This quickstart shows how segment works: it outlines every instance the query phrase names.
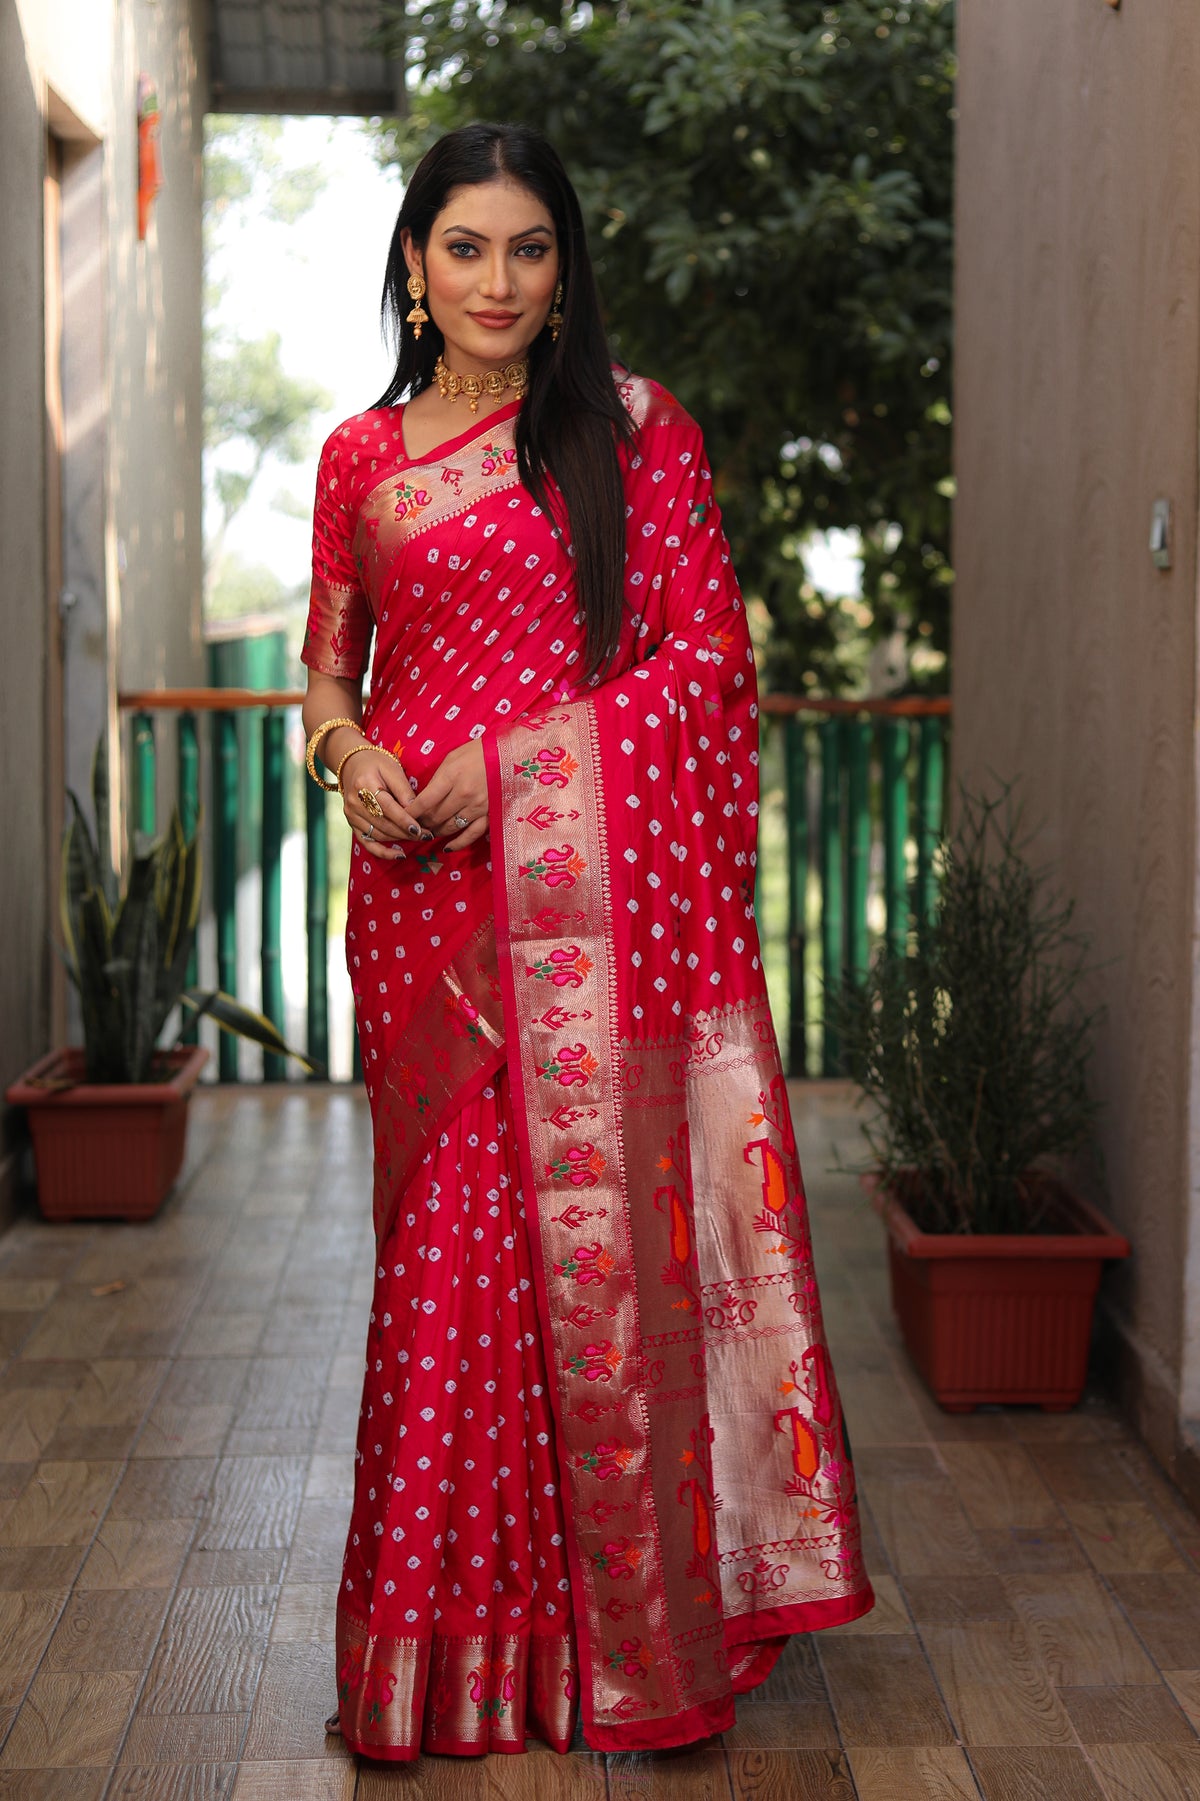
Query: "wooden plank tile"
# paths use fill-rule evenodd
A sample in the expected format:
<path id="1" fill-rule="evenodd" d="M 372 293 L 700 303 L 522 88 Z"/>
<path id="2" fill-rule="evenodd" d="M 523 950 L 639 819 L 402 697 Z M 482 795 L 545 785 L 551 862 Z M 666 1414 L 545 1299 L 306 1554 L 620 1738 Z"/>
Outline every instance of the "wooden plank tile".
<path id="1" fill-rule="evenodd" d="M 1162 1672 L 1163 1678 L 1195 1730 L 1200 1734 L 1200 1670 L 1168 1670 Z"/>
<path id="2" fill-rule="evenodd" d="M 119 1766 L 107 1791 L 106 1801 L 228 1801 L 236 1776 L 236 1765 L 195 1764 L 185 1765 Z"/>
<path id="3" fill-rule="evenodd" d="M 998 1576 L 980 1577 L 905 1577 L 902 1588 L 918 1630 L 928 1625 L 958 1626 L 984 1620 L 1011 1620 L 1016 1616 L 1003 1583 Z"/>
<path id="4" fill-rule="evenodd" d="M 837 1636 L 881 1636 L 912 1631 L 912 1623 L 897 1579 L 889 1574 L 878 1574 L 873 1571 L 871 1577 L 876 1597 L 876 1604 L 869 1613 L 846 1625 L 825 1629 Z"/>
<path id="5" fill-rule="evenodd" d="M 941 1444 L 940 1453 L 971 1525 L 977 1529 L 1054 1528 L 1063 1524 L 1061 1511 L 1039 1476 L 1026 1447 L 1012 1443 L 953 1443 Z"/>
<path id="6" fill-rule="evenodd" d="M 283 1549 L 251 1548 L 227 1550 L 192 1550 L 187 1558 L 180 1581 L 184 1587 L 277 1585 L 282 1576 L 287 1554 Z"/>
<path id="7" fill-rule="evenodd" d="M 175 1584 L 196 1527 L 192 1519 L 125 1519 L 108 1517 L 100 1527 L 77 1581 L 79 1589 L 168 1589 Z"/>
<path id="8" fill-rule="evenodd" d="M 16 1279 L 10 1276 L 0 1277 L 0 1311 L 18 1313 L 40 1313 L 52 1302 L 60 1285 L 55 1277 Z"/>
<path id="9" fill-rule="evenodd" d="M 178 1357 L 171 1365 L 155 1399 L 155 1406 L 191 1408 L 213 1405 L 235 1405 L 241 1398 L 248 1376 L 247 1362 L 243 1357 L 228 1355 L 222 1357 L 202 1358 Z"/>
<path id="10" fill-rule="evenodd" d="M 303 1582 L 332 1580 L 339 1578 L 349 1523 L 349 1505 L 344 1499 L 306 1500 L 301 1504 L 288 1560 L 287 1573 L 290 1581 Z"/>
<path id="11" fill-rule="evenodd" d="M 836 1723 L 828 1701 L 822 1698 L 798 1700 L 761 1701 L 751 1698 L 739 1698 L 737 1705 L 737 1724 L 722 1736 L 728 1750 L 808 1748 L 836 1750 L 840 1744 Z"/>
<path id="12" fill-rule="evenodd" d="M 268 1636 L 275 1597 L 272 1589 L 247 1587 L 234 1589 L 180 1589 L 170 1608 L 140 1704 L 143 1713 L 240 1713 L 251 1707 Z"/>
<path id="13" fill-rule="evenodd" d="M 289 1581 L 282 1586 L 271 1634 L 271 1644 L 333 1644 L 335 1631 L 335 1613 L 339 1586 L 336 1581 L 302 1584 Z"/>
<path id="14" fill-rule="evenodd" d="M 1159 1573 L 1183 1570 L 1188 1566 L 1151 1507 L 1143 1502 L 1102 1502 L 1065 1502 L 1064 1510 L 1093 1566 L 1104 1573 Z"/>
<path id="15" fill-rule="evenodd" d="M 348 1502 L 353 1492 L 354 1467 L 352 1458 L 335 1455 L 316 1455 L 311 1459 L 304 1494 L 306 1499 L 336 1499 Z"/>
<path id="16" fill-rule="evenodd" d="M 68 1598 L 66 1590 L 37 1589 L 25 1593 L 7 1592 L 0 1595 L 0 1706 L 15 1706 L 20 1702 L 42 1659 Z"/>
<path id="17" fill-rule="evenodd" d="M 135 1459 L 127 1467 L 110 1508 L 110 1519 L 159 1520 L 179 1520 L 197 1517 L 203 1512 L 216 1470 L 216 1459 Z"/>
<path id="18" fill-rule="evenodd" d="M 136 1446 L 140 1457 L 209 1457 L 218 1455 L 222 1449 L 234 1412 L 233 1404 L 212 1403 L 193 1407 L 157 1405 L 145 1423 Z"/>
<path id="19" fill-rule="evenodd" d="M 356 1767 L 349 1754 L 345 1752 L 340 1760 L 323 1762 L 291 1760 L 272 1764 L 243 1764 L 238 1771 L 232 1794 L 232 1801 L 300 1801 L 355 1801 Z"/>
<path id="20" fill-rule="evenodd" d="M 815 1638 L 798 1633 L 789 1638 L 766 1680 L 751 1692 L 748 1700 L 768 1702 L 792 1701 L 799 1702 L 825 1702 L 827 1698 L 824 1676 L 818 1658 Z"/>
<path id="21" fill-rule="evenodd" d="M 1061 1528 L 1014 1528 L 996 1531 L 980 1530 L 977 1537 L 988 1566 L 998 1573 L 1049 1573 L 1059 1571 L 1080 1571 L 1090 1567 L 1073 1531 L 1065 1526 Z"/>
<path id="22" fill-rule="evenodd" d="M 67 1605 L 48 1648 L 44 1667 L 50 1670 L 89 1672 L 144 1671 L 150 1661 L 168 1605 L 168 1591 L 161 1588 L 141 1590 L 117 1589 L 92 1589 L 74 1593 Z"/>
<path id="23" fill-rule="evenodd" d="M 728 1752 L 729 1782 L 734 1801 L 854 1801 L 855 1791 L 843 1753 L 839 1751 L 799 1750 L 745 1750 Z"/>
<path id="24" fill-rule="evenodd" d="M 96 1358 L 90 1362 L 87 1374 L 75 1393 L 63 1420 L 64 1424 L 86 1426 L 117 1426 L 141 1423 L 151 1405 L 166 1370 L 165 1361 L 153 1358 Z"/>
<path id="25" fill-rule="evenodd" d="M 948 1477 L 941 1468 L 933 1448 L 912 1447 L 886 1451 L 866 1447 L 857 1463 L 870 1508 L 892 1568 L 898 1574 L 985 1574 L 987 1567 L 980 1546 Z"/>
<path id="26" fill-rule="evenodd" d="M 676 1752 L 654 1754 L 639 1752 L 612 1754 L 607 1759 L 609 1801 L 729 1801 L 731 1790 L 725 1755 L 718 1741 Z M 783 1756 L 787 1753 L 735 1753 L 731 1756 Z"/>
<path id="27" fill-rule="evenodd" d="M 1200 1575 L 1191 1572 L 1184 1574 L 1115 1574 L 1110 1577 L 1111 1586 L 1148 1652 L 1160 1668 L 1200 1668 Z"/>
<path id="28" fill-rule="evenodd" d="M 28 1546 L 0 1549 L 0 1595 L 9 1592 L 45 1588 L 68 1590 L 75 1579 L 85 1555 L 83 1546 Z"/>
<path id="29" fill-rule="evenodd" d="M 135 1424 L 120 1426 L 97 1426 L 59 1425 L 42 1453 L 45 1460 L 73 1462 L 124 1459 L 131 1454 L 140 1428 Z"/>
<path id="30" fill-rule="evenodd" d="M 0 1769 L 0 1796 L 5 1801 L 99 1801 L 106 1782 L 106 1772 L 101 1770 Z"/>
<path id="31" fill-rule="evenodd" d="M 929 1437 L 908 1389 L 890 1367 L 874 1372 L 839 1369 L 839 1388 L 845 1411 L 851 1445 L 855 1454 L 867 1446 L 924 1445 Z"/>
<path id="32" fill-rule="evenodd" d="M 264 1324 L 263 1314 L 256 1309 L 210 1311 L 207 1307 L 193 1318 L 179 1346 L 180 1353 L 190 1358 L 221 1357 L 230 1354 L 247 1357 L 253 1356 L 261 1340 Z"/>
<path id="33" fill-rule="evenodd" d="M 1030 1453 L 1042 1480 L 1060 1502 L 1136 1502 L 1142 1498 L 1111 1445 L 1103 1443 L 1032 1445 Z"/>
<path id="34" fill-rule="evenodd" d="M 979 1801 L 979 1792 L 963 1751 L 955 1746 L 898 1749 L 854 1748 L 848 1755 L 858 1801 Z"/>
<path id="35" fill-rule="evenodd" d="M 915 1637 L 832 1638 L 822 1635 L 818 1653 L 843 1741 L 847 1746 L 910 1747 L 952 1744 L 956 1738 L 919 1643 Z"/>
<path id="36" fill-rule="evenodd" d="M 120 1764 L 143 1766 L 163 1764 L 237 1764 L 249 1719 L 249 1714 L 148 1714 L 139 1712 L 132 1720 L 120 1756 Z"/>
<path id="37" fill-rule="evenodd" d="M 1033 1747 L 981 1748 L 971 1747 L 969 1757 L 985 1801 L 1105 1801 L 1104 1793 L 1099 1787 L 1082 1752 L 1076 1747 Z"/>
<path id="38" fill-rule="evenodd" d="M 1050 1576 L 1011 1576 L 1002 1579 L 1014 1607 L 1051 1682 L 1062 1687 L 1090 1687 L 1108 1684 L 1125 1685 L 1157 1682 L 1157 1673 L 1125 1619 L 1095 1575 L 1070 1573 Z"/>
<path id="39" fill-rule="evenodd" d="M 947 1707 L 958 1727 L 958 1738 L 971 1745 L 1002 1746 L 1072 1743 L 1071 1726 L 1047 1679 L 1044 1669 L 1020 1622 L 978 1622 L 962 1627 L 925 1626 L 921 1634 Z"/>
<path id="40" fill-rule="evenodd" d="M 286 1549 L 292 1542 L 300 1509 L 307 1468 L 305 1459 L 281 1457 L 224 1457 L 217 1467 L 196 1541 L 196 1550 Z"/>
<path id="41" fill-rule="evenodd" d="M 52 1438 L 71 1400 L 70 1390 L 50 1389 L 12 1389 L 0 1396 L 0 1462 L 37 1461 Z"/>
<path id="42" fill-rule="evenodd" d="M 1196 1737 L 1191 1725 L 1172 1694 L 1163 1686 L 1138 1685 L 1130 1687 L 1061 1688 L 1059 1694 L 1081 1744 L 1186 1743 L 1195 1745 Z"/>
<path id="43" fill-rule="evenodd" d="M 114 1462 L 47 1462 L 40 1463 L 37 1475 L 0 1525 L 0 1544 L 8 1546 L 84 1544 L 90 1540 L 120 1476 L 121 1464 Z"/>
<path id="44" fill-rule="evenodd" d="M 272 1761 L 291 1755 L 303 1761 L 321 1761 L 331 1756 L 345 1756 L 344 1748 L 338 1738 L 324 1733 L 324 1720 L 337 1704 L 336 1663 L 331 1649 L 322 1645 L 286 1644 L 268 1646 L 252 1711 L 250 1725 L 242 1755 L 242 1762 Z"/>
<path id="45" fill-rule="evenodd" d="M 54 1768 L 107 1770 L 123 1734 L 136 1697 L 140 1676 L 126 1672 L 103 1674 L 41 1671 L 35 1678 L 0 1756 L 0 1768 L 27 1770 Z"/>
<path id="46" fill-rule="evenodd" d="M 1099 1746 L 1091 1749 L 1090 1754 L 1105 1801 L 1195 1801 L 1200 1794 L 1200 1747 L 1135 1745 L 1124 1746 Z"/>

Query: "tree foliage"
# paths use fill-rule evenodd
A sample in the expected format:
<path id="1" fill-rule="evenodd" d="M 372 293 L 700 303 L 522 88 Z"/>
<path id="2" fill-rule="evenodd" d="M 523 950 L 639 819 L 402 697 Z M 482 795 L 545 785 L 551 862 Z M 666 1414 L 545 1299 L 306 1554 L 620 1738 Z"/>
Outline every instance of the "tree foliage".
<path id="1" fill-rule="evenodd" d="M 616 355 L 671 387 L 705 427 L 739 571 L 748 590 L 764 598 L 776 623 L 772 671 L 779 684 L 844 685 L 847 635 L 866 626 L 878 637 L 900 630 L 928 651 L 945 652 L 949 609 L 951 222 L 954 57 L 952 1 L 666 0 L 549 8 L 500 0 L 393 0 L 386 39 L 410 61 L 411 116 L 383 128 L 381 153 L 409 165 L 442 130 L 480 116 L 536 123 L 556 142 L 581 192 Z M 847 606 L 808 584 L 798 553 L 811 532 L 836 527 L 858 530 L 864 551 L 864 600 Z"/>
<path id="2" fill-rule="evenodd" d="M 204 183 L 204 224 L 207 280 L 204 356 L 204 440 L 208 478 L 209 532 L 206 547 L 206 600 L 210 605 L 220 576 L 228 525 L 247 500 L 269 457 L 294 466 L 310 454 L 312 417 L 332 404 L 327 390 L 311 380 L 290 375 L 283 365 L 280 333 L 273 329 L 250 339 L 221 326 L 219 312 L 223 287 L 219 265 L 236 252 L 237 234 L 252 218 L 287 225 L 295 224 L 313 205 L 325 182 L 319 164 L 288 165 L 281 148 L 282 121 L 258 117 L 216 116 L 206 120 Z"/>

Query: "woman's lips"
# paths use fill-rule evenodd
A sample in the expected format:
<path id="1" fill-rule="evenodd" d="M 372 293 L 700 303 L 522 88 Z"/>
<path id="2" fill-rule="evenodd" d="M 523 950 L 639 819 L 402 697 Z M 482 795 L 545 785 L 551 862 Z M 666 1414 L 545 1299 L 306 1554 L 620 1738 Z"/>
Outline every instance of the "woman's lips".
<path id="1" fill-rule="evenodd" d="M 490 329 L 506 329 L 516 322 L 520 315 L 515 313 L 492 313 L 478 312 L 470 315 L 476 322 Z"/>

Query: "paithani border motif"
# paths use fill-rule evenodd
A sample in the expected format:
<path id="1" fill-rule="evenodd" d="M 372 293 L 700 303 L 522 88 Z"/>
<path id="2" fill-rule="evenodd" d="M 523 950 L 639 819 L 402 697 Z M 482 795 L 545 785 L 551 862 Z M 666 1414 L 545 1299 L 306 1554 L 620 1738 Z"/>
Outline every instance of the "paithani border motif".
<path id="1" fill-rule="evenodd" d="M 572 1635 L 526 1633 L 455 1637 L 435 1632 L 430 1640 L 371 1634 L 364 1622 L 339 1607 L 336 1656 L 339 1715 L 343 1737 L 353 1751 L 381 1760 L 408 1761 L 423 1752 L 461 1755 L 524 1750 L 527 1735 L 539 1738 L 559 1752 L 569 1751 L 578 1711 L 578 1671 Z"/>
<path id="2" fill-rule="evenodd" d="M 853 1465 L 821 1315 L 806 1201 L 788 1098 L 766 995 L 753 1001 L 696 1013 L 685 1034 L 660 1043 L 622 1042 L 626 1077 L 624 1136 L 628 1165 L 652 1168 L 656 1159 L 666 1175 L 663 1213 L 682 1214 L 686 1186 L 706 1198 L 674 1231 L 695 1237 L 690 1257 L 677 1257 L 665 1231 L 661 1281 L 678 1285 L 704 1369 L 712 1433 L 711 1489 L 722 1498 L 713 1577 L 720 1583 L 726 1638 L 733 1643 L 762 1616 L 797 1607 L 811 1614 L 811 1625 L 847 1620 L 871 1607 L 873 1596 L 864 1571 Z M 687 1132 L 687 1181 L 677 1182 L 676 1141 L 660 1101 L 673 1093 Z"/>
<path id="3" fill-rule="evenodd" d="M 502 801 L 492 809 L 502 981 L 511 988 L 513 1036 L 522 1053 L 510 1059 L 509 1076 L 525 1180 L 533 1189 L 534 1205 L 527 1208 L 557 1422 L 585 1717 L 609 1728 L 678 1715 L 689 1705 L 675 1685 L 666 1615 L 662 1549 L 653 1496 L 649 1423 L 640 1375 L 637 1279 L 625 1196 L 606 846 L 603 842 L 600 765 L 592 709 L 576 705 L 525 718 L 483 742 Z"/>
<path id="4" fill-rule="evenodd" d="M 412 1003 L 409 1023 L 388 1059 L 380 1080 L 374 1115 L 374 1220 L 377 1244 L 383 1246 L 399 1204 L 419 1164 L 447 1121 L 504 1063 L 507 1056 L 493 919 L 488 918 L 433 976 Z"/>
<path id="5" fill-rule="evenodd" d="M 360 681 L 367 665 L 371 631 L 362 636 L 362 618 L 364 603 L 369 608 L 372 628 L 374 623 L 374 607 L 359 587 L 333 583 L 314 573 L 312 577 L 302 656 L 306 666 L 337 679 Z"/>
<path id="6" fill-rule="evenodd" d="M 373 487 L 360 504 L 352 548 L 366 590 L 381 596 L 388 571 L 408 543 L 519 483 L 515 437 L 515 415 L 485 421 L 468 441 L 454 440 L 443 454 L 420 463 L 404 463 Z M 499 523 L 493 536 L 504 530 Z"/>
<path id="7" fill-rule="evenodd" d="M 519 721 L 489 744 L 500 969 L 521 1054 L 509 1066 L 525 1178 L 537 1200 L 529 1215 L 556 1404 L 588 1741 L 654 1744 L 656 1721 L 669 1722 L 674 1743 L 730 1700 L 730 1648 L 739 1641 L 850 1621 L 874 1600 L 862 1568 L 852 1470 L 819 1317 L 802 1181 L 767 1001 L 697 1016 L 675 1042 L 649 1047 L 618 1041 L 603 791 L 593 709 L 581 702 Z M 653 1204 L 663 1216 L 664 1278 L 678 1285 L 681 1329 L 644 1335 L 627 1171 L 660 1171 Z M 676 1491 L 681 1518 L 659 1517 L 652 1482 L 650 1435 L 655 1388 L 667 1399 L 695 1403 L 688 1465 Z M 754 1450 L 771 1476 L 770 1527 L 742 1531 L 717 1510 L 747 1448 L 738 1423 L 738 1399 L 755 1413 Z M 677 1578 L 683 1565 L 708 1619 L 672 1634 L 664 1570 Z M 741 1266 L 725 1267 L 720 1235 L 733 1222 Z M 771 1301 L 769 1325 L 757 1321 L 763 1298 L 742 1285 L 761 1282 Z M 697 1191 L 714 1217 L 703 1227 L 693 1215 Z M 724 1385 L 733 1404 L 702 1412 Z M 549 806 L 529 801 L 551 787 Z"/>

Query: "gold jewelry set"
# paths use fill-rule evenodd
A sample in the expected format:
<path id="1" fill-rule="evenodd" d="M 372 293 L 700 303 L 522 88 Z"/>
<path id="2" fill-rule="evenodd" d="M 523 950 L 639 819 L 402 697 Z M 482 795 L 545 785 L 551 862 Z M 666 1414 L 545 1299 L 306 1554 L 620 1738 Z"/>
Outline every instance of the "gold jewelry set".
<path id="1" fill-rule="evenodd" d="M 468 399 L 470 411 L 475 414 L 483 394 L 498 400 L 510 387 L 518 400 L 528 392 L 528 360 L 523 358 L 482 374 L 460 375 L 450 369 L 439 354 L 435 367 L 435 376 L 441 397 L 454 403 L 461 394 Z M 421 274 L 413 273 L 408 278 L 407 291 L 414 304 L 406 318 L 406 323 L 412 326 L 414 338 L 419 340 L 424 326 L 431 318 L 422 303 L 426 292 L 426 284 Z M 553 341 L 557 342 L 564 320 L 562 309 L 564 294 L 563 282 L 556 283 L 551 311 L 545 320 Z"/>
<path id="2" fill-rule="evenodd" d="M 402 757 L 364 737 L 343 754 L 336 767 L 335 776 L 332 782 L 323 780 L 316 770 L 316 756 L 325 737 L 334 729 L 345 727 L 361 731 L 360 722 L 349 717 L 338 717 L 327 720 L 317 727 L 308 740 L 306 748 L 306 762 L 309 774 L 316 784 L 328 792 L 342 792 L 342 771 L 350 759 L 361 752 L 370 750 L 395 762 L 402 768 Z M 384 810 L 379 800 L 380 790 L 373 791 L 363 786 L 357 792 L 357 798 L 372 822 L 363 836 L 369 840 L 374 834 L 374 822 L 384 817 Z"/>

